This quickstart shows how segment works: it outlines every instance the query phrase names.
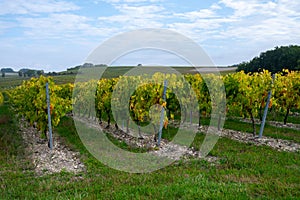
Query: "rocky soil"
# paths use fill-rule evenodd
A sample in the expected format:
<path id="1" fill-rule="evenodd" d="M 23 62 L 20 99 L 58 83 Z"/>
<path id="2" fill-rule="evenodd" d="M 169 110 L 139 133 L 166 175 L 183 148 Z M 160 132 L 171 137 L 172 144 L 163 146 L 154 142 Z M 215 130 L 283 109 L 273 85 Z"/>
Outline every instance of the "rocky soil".
<path id="1" fill-rule="evenodd" d="M 20 132 L 23 138 L 26 148 L 26 155 L 32 162 L 34 166 L 34 170 L 37 175 L 51 174 L 63 171 L 76 173 L 80 172 L 85 171 L 85 167 L 83 163 L 79 159 L 80 155 L 78 152 L 74 152 L 65 145 L 63 143 L 61 138 L 54 134 L 53 139 L 53 149 L 51 150 L 48 148 L 47 141 L 41 139 L 40 134 L 35 128 L 29 126 L 25 120 L 21 119 L 19 127 L 20 127 Z"/>
<path id="2" fill-rule="evenodd" d="M 271 138 L 271 137 L 262 136 L 262 139 L 257 136 L 253 136 L 253 134 L 247 133 L 225 129 L 223 129 L 220 136 L 229 138 L 235 140 L 245 143 L 251 143 L 255 145 L 259 146 L 263 145 L 271 147 L 279 151 L 298 152 L 300 152 L 300 144 L 296 143 L 292 141 L 280 139 Z"/>
<path id="3" fill-rule="evenodd" d="M 184 158 L 199 157 L 199 152 L 192 148 L 190 148 L 171 143 L 166 140 L 162 139 L 161 143 L 160 148 L 156 148 L 156 143 L 153 136 L 145 135 L 147 134 L 142 133 L 142 140 L 132 136 L 130 136 L 135 134 L 126 134 L 124 131 L 115 129 L 114 125 L 106 129 L 104 128 L 108 125 L 104 123 L 100 126 L 96 121 L 92 120 L 84 119 L 79 119 L 89 125 L 111 134 L 119 140 L 125 141 L 128 145 L 141 148 L 145 148 L 151 151 L 156 155 L 161 156 L 167 157 L 175 160 L 179 160 L 180 158 Z M 227 129 L 223 129 L 218 133 L 220 137 L 226 137 L 240 142 L 247 143 L 251 143 L 257 146 L 265 145 L 270 147 L 279 151 L 300 152 L 300 144 L 292 141 L 280 139 L 273 138 L 264 136 L 261 138 L 256 137 L 258 136 L 253 136 L 253 134 L 237 131 Z M 184 128 L 194 128 L 197 132 L 207 133 L 208 126 L 197 127 L 196 125 L 184 124 L 180 124 Z M 203 158 L 211 162 L 217 162 L 219 158 L 211 157 L 207 157 Z M 180 123 L 175 124 L 173 121 L 172 126 L 178 127 Z M 135 131 L 130 129 L 131 133 Z"/>
<path id="4" fill-rule="evenodd" d="M 115 138 L 121 141 L 123 141 L 128 145 L 133 147 L 142 148 L 146 149 L 155 155 L 165 157 L 174 160 L 193 158 L 199 158 L 199 152 L 192 148 L 188 148 L 188 147 L 175 144 L 164 139 L 161 140 L 160 147 L 157 147 L 157 143 L 154 139 L 154 136 L 141 132 L 141 138 L 132 136 L 134 135 L 138 135 L 135 130 L 129 128 L 129 134 L 120 129 L 116 129 L 114 125 L 111 125 L 108 129 L 106 124 L 104 121 L 100 126 L 97 121 L 89 119 L 83 118 L 75 118 L 78 120 L 86 124 L 87 126 L 98 129 L 106 133 L 111 134 Z M 211 156 L 207 156 L 203 158 L 200 158 L 209 162 L 213 165 L 217 163 L 219 159 L 216 157 Z"/>
<path id="5" fill-rule="evenodd" d="M 150 136 L 143 133 L 142 134 L 143 139 L 139 139 L 130 135 L 135 135 L 133 134 L 127 134 L 121 130 L 116 130 L 114 126 L 109 127 L 111 128 L 105 129 L 107 124 L 103 123 L 100 127 L 97 121 L 85 119 L 79 119 L 89 125 L 102 130 L 111 134 L 119 140 L 125 141 L 128 145 L 141 148 L 145 148 L 149 150 L 156 150 L 152 152 L 159 156 L 165 156 L 177 160 L 181 157 L 187 158 L 190 157 L 199 157 L 199 153 L 194 149 L 186 147 L 171 143 L 166 140 L 162 139 L 161 143 L 160 148 L 156 148 L 156 143 L 153 136 Z M 252 134 L 239 131 L 232 130 L 226 129 L 222 129 L 218 133 L 220 137 L 226 137 L 240 142 L 247 143 L 251 143 L 257 146 L 265 145 L 270 147 L 279 151 L 300 152 L 300 144 L 292 141 L 280 139 L 273 138 L 264 136 L 261 138 Z M 191 125 L 187 123 L 180 125 L 184 128 L 192 128 L 196 130 L 194 131 L 205 133 L 207 132 L 208 126 L 203 126 L 199 128 L 196 124 Z M 180 122 L 174 122 L 170 124 L 175 127 L 178 127 Z M 135 130 L 130 129 L 131 133 Z"/>
<path id="6" fill-rule="evenodd" d="M 32 161 L 34 165 L 35 172 L 39 175 L 54 173 L 64 171 L 77 173 L 80 172 L 85 171 L 85 165 L 79 160 L 80 154 L 69 149 L 58 136 L 54 134 L 54 143 L 53 150 L 50 150 L 47 145 L 47 141 L 40 139 L 40 135 L 36 129 L 29 126 L 24 120 L 20 120 L 20 131 L 25 142 L 27 155 Z M 132 135 L 137 135 L 134 130 L 130 129 L 130 134 L 125 133 L 122 129 L 116 129 L 113 125 L 106 129 L 107 124 L 103 123 L 100 126 L 97 121 L 84 118 L 75 118 L 91 127 L 99 129 L 111 135 L 117 139 L 124 142 L 133 147 L 144 148 L 149 151 L 158 156 L 167 157 L 174 160 L 193 158 L 199 158 L 199 153 L 199 152 L 192 148 L 178 145 L 163 139 L 161 140 L 161 144 L 159 148 L 157 148 L 157 144 L 154 139 L 154 136 L 143 133 L 141 138 L 135 137 Z M 273 148 L 279 151 L 300 152 L 300 144 L 291 141 L 267 137 L 263 136 L 262 138 L 255 137 L 251 134 L 227 129 L 222 129 L 218 134 L 222 137 L 226 137 L 244 143 L 251 143 L 258 146 L 265 145 Z M 184 128 L 192 128 L 199 132 L 206 133 L 208 128 L 207 126 L 197 127 L 196 125 L 180 124 Z M 209 161 L 212 165 L 217 164 L 220 158 L 209 156 L 204 157 L 206 158 L 200 158 Z M 174 123 L 173 121 L 172 126 L 178 127 L 180 123 Z"/>
<path id="7" fill-rule="evenodd" d="M 230 138 L 230 139 L 245 143 L 251 143 L 255 145 L 259 146 L 263 145 L 271 147 L 279 151 L 298 152 L 300 152 L 300 144 L 292 141 L 287 140 L 279 139 L 263 136 L 260 138 L 257 136 L 253 136 L 253 134 L 237 131 L 227 129 L 223 129 L 219 132 L 219 136 L 224 137 Z M 204 133 L 207 132 L 207 126 L 205 126 L 198 129 L 202 132 Z"/>
<path id="8" fill-rule="evenodd" d="M 271 121 L 267 121 L 266 124 L 270 124 L 269 125 L 281 128 L 288 128 L 296 130 L 300 130 L 300 124 L 295 124 L 291 123 L 284 124 L 283 122 Z M 240 121 L 248 123 L 252 123 L 250 119 L 240 119 Z M 258 119 L 256 119 L 255 122 L 257 124 L 261 124 L 260 120 Z M 299 119 L 299 123 L 300 123 L 300 117 Z"/>

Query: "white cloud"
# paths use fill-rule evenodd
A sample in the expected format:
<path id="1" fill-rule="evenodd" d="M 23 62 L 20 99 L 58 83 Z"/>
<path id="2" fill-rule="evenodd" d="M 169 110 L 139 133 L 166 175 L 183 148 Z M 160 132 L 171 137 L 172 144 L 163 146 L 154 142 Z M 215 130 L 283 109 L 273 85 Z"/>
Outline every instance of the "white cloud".
<path id="1" fill-rule="evenodd" d="M 119 5 L 115 5 L 115 7 L 120 13 L 121 14 L 105 17 L 99 17 L 98 19 L 101 24 L 105 26 L 106 25 L 110 25 L 119 26 L 120 30 L 130 30 L 140 28 L 160 28 L 164 26 L 162 19 L 166 18 L 166 17 L 163 12 L 165 11 L 164 7 L 160 6 L 153 5 L 135 6 L 131 6 L 127 4 L 117 4 Z"/>
<path id="2" fill-rule="evenodd" d="M 66 0 L 23 0 L 5 0 L 0 2 L 0 16 L 4 19 L 0 23 L 0 34 L 2 35 L 11 28 L 16 28 L 15 34 L 18 34 L 18 37 L 24 37 L 28 39 L 42 39 L 46 40 L 51 39 L 73 39 L 79 41 L 85 40 L 88 42 L 90 36 L 97 36 L 108 37 L 115 31 L 115 27 L 101 27 L 96 24 L 97 20 L 96 18 L 88 17 L 83 15 L 71 13 L 81 9 L 78 5 Z M 7 37 L 11 37 L 8 34 Z"/>
<path id="3" fill-rule="evenodd" d="M 190 21 L 197 21 L 199 19 L 215 18 L 219 17 L 217 13 L 217 11 L 221 9 L 220 5 L 214 4 L 209 7 L 210 8 L 205 9 L 201 9 L 197 11 L 194 11 L 182 13 L 175 13 L 174 16 L 186 19 Z"/>
<path id="4" fill-rule="evenodd" d="M 221 32 L 224 24 L 228 24 L 233 22 L 235 21 L 234 19 L 220 18 L 212 18 L 210 19 L 198 19 L 191 22 L 173 23 L 168 25 L 168 28 L 182 32 L 187 34 L 195 39 L 199 36 L 207 35 L 207 37 L 212 38 L 214 37 Z"/>
<path id="5" fill-rule="evenodd" d="M 109 3 L 148 3 L 161 2 L 165 0 L 97 0 L 99 1 L 97 2 L 102 1 Z"/>
<path id="6" fill-rule="evenodd" d="M 65 37 L 69 34 L 82 29 L 87 28 L 85 23 L 89 20 L 85 17 L 79 16 L 72 14 L 50 14 L 49 16 L 36 18 L 37 17 L 21 17 L 16 19 L 19 21 L 21 27 L 26 28 L 26 29 L 25 33 L 29 35 L 39 35 L 44 37 L 47 36 L 52 36 L 56 35 L 59 37 Z M 59 34 L 64 34 L 65 35 L 61 35 Z"/>
<path id="7" fill-rule="evenodd" d="M 276 3 L 270 1 L 265 3 L 257 3 L 260 1 L 234 1 L 237 5 L 234 5 L 231 0 L 222 0 L 222 3 L 226 2 L 226 5 L 231 7 L 235 9 L 234 15 L 230 17 L 237 18 L 238 23 L 230 25 L 230 28 L 225 31 L 225 37 L 234 37 L 247 39 L 251 39 L 256 41 L 281 40 L 288 40 L 292 41 L 299 38 L 299 29 L 300 31 L 299 19 L 300 15 L 298 11 L 300 6 L 300 3 L 294 3 L 291 7 L 290 2 L 284 0 L 280 0 Z M 238 5 L 242 5 L 241 7 L 236 6 Z"/>
<path id="8" fill-rule="evenodd" d="M 216 4 L 212 4 L 209 8 L 205 9 L 201 9 L 197 11 L 186 12 L 182 13 L 174 13 L 174 17 L 180 18 L 182 22 L 176 22 L 168 24 L 167 27 L 175 31 L 178 31 L 190 37 L 199 42 L 205 41 L 205 40 L 216 37 L 222 30 L 224 25 L 232 23 L 236 21 L 236 19 L 232 18 L 225 17 L 218 14 L 218 11 L 222 9 L 221 5 Z"/>
<path id="9" fill-rule="evenodd" d="M 14 48 L 10 45 L 18 46 L 26 43 L 32 43 L 34 47 L 25 48 L 38 52 L 40 48 L 49 48 L 48 43 L 52 45 L 51 52 L 45 52 L 53 55 L 64 52 L 66 46 L 72 49 L 72 45 L 84 46 L 93 48 L 100 42 L 118 33 L 139 28 L 167 28 L 181 33 L 193 39 L 207 48 L 210 53 L 215 55 L 218 63 L 230 63 L 249 59 L 261 51 L 278 45 L 299 44 L 300 38 L 300 1 L 280 0 L 216 0 L 209 6 L 203 8 L 193 7 L 184 2 L 174 5 L 174 2 L 163 0 L 89 0 L 81 2 L 68 0 L 0 0 L 0 37 L 2 46 Z M 104 12 L 105 14 L 95 14 L 96 9 L 101 13 L 102 6 L 109 2 L 112 13 Z M 89 3 L 95 7 L 91 13 L 81 13 Z M 32 52 L 32 59 L 34 59 L 34 52 Z M 38 63 L 43 63 L 40 58 Z M 184 12 L 179 10 L 189 10 Z M 55 45 L 59 46 L 57 50 Z"/>
<path id="10" fill-rule="evenodd" d="M 150 14 L 156 14 L 164 10 L 164 7 L 155 5 L 136 6 L 131 6 L 127 4 L 123 4 L 119 5 L 115 5 L 116 9 L 125 14 L 131 16 L 136 16 L 145 17 L 142 15 L 146 15 L 146 17 Z"/>
<path id="11" fill-rule="evenodd" d="M 254 42 L 261 42 L 276 41 L 274 42 L 281 41 L 288 41 L 295 42 L 300 41 L 300 31 L 299 22 L 295 20 L 288 18 L 270 18 L 263 20 L 256 24 L 246 27 L 233 27 L 225 32 L 225 37 L 232 37 L 246 39 L 250 39 Z"/>
<path id="12" fill-rule="evenodd" d="M 259 0 L 222 0 L 218 3 L 221 4 L 223 4 L 225 7 L 230 8 L 234 10 L 234 15 L 232 16 L 238 18 L 242 17 L 245 17 L 258 14 L 266 14 L 268 13 L 270 9 L 274 9 L 276 7 L 276 3 L 275 3 L 271 1 Z"/>
<path id="13" fill-rule="evenodd" d="M 251 59 L 253 56 L 257 56 L 261 51 L 269 49 L 275 46 L 295 44 L 299 44 L 300 38 L 300 1 L 296 1 L 280 0 L 276 1 L 266 0 L 221 0 L 216 4 L 214 4 L 207 8 L 196 11 L 177 13 L 173 15 L 179 19 L 167 25 L 171 29 L 177 31 L 190 37 L 206 47 L 218 64 L 222 63 L 231 64 Z"/>
<path id="14" fill-rule="evenodd" d="M 282 15 L 299 17 L 300 15 L 300 1 L 292 1 L 282 0 L 278 0 L 276 11 L 280 13 Z"/>
<path id="15" fill-rule="evenodd" d="M 213 5 L 209 8 L 190 12 L 173 14 L 176 16 L 187 20 L 187 21 L 178 23 L 178 21 L 169 25 L 170 28 L 194 35 L 199 32 L 201 36 L 206 35 L 205 32 L 214 33 L 214 35 L 210 35 L 211 38 L 221 38 L 225 39 L 234 38 L 249 40 L 269 40 L 266 38 L 271 37 L 275 39 L 293 38 L 298 38 L 299 32 L 300 2 L 291 4 L 288 0 L 280 0 L 276 3 L 272 1 L 244 0 L 220 0 L 218 4 Z M 220 11 L 227 8 L 233 9 L 232 13 L 220 14 Z"/>
<path id="16" fill-rule="evenodd" d="M 2 0 L 0 3 L 0 15 L 13 14 L 26 14 L 47 13 L 62 12 L 67 11 L 78 10 L 79 8 L 78 6 L 70 2 L 65 1 L 47 0 L 42 0 L 44 1 L 38 0 Z"/>
<path id="17" fill-rule="evenodd" d="M 216 17 L 216 13 L 212 10 L 208 9 L 203 9 L 199 11 L 194 11 L 186 13 L 180 13 L 173 15 L 175 16 L 182 17 L 188 19 L 192 21 L 195 21 L 200 18 L 212 18 Z"/>
<path id="18" fill-rule="evenodd" d="M 26 28 L 24 32 L 26 36 L 35 39 L 79 39 L 84 37 L 93 36 L 105 36 L 103 35 L 109 36 L 114 29 L 106 27 L 99 27 L 91 25 L 94 20 L 87 17 L 73 14 L 67 14 L 62 13 L 58 14 L 51 14 L 46 17 L 21 17 L 17 18 L 20 27 Z"/>

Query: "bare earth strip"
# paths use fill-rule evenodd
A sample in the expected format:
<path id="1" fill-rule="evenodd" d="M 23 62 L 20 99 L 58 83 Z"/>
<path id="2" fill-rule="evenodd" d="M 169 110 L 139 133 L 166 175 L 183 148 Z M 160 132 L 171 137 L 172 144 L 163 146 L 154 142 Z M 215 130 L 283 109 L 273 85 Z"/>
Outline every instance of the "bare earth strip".
<path id="1" fill-rule="evenodd" d="M 279 151 L 296 152 L 300 152 L 300 144 L 292 141 L 263 136 L 260 138 L 257 136 L 253 136 L 253 134 L 244 132 L 227 129 L 222 129 L 215 134 L 217 134 L 221 137 L 225 137 L 234 140 L 245 143 L 251 143 L 257 146 L 259 146 L 263 145 L 271 147 Z M 196 127 L 197 130 L 202 133 L 207 133 L 208 127 L 209 126 L 205 126 L 197 127 L 195 123 L 191 126 L 190 124 L 186 124 L 186 126 L 182 126 L 185 128 Z M 172 122 L 173 127 L 178 127 L 178 122 Z"/>
<path id="2" fill-rule="evenodd" d="M 108 125 L 104 122 L 99 126 L 99 122 L 91 119 L 75 117 L 73 118 L 83 123 L 89 127 L 99 130 L 104 133 L 108 133 L 118 140 L 123 141 L 128 145 L 132 147 L 145 148 L 154 155 L 162 157 L 166 157 L 175 161 L 184 158 L 199 157 L 199 152 L 192 148 L 188 148 L 188 147 L 175 144 L 164 139 L 162 139 L 159 148 L 156 147 L 157 144 L 154 139 L 154 136 L 141 132 L 142 138 L 135 137 L 134 135 L 138 135 L 135 130 L 129 128 L 129 135 L 120 129 L 117 130 L 113 124 L 108 128 L 104 128 Z M 209 156 L 200 158 L 214 164 L 219 160 L 217 157 Z"/>
<path id="3" fill-rule="evenodd" d="M 269 125 L 281 128 L 288 128 L 296 130 L 300 130 L 300 124 L 296 124 L 290 123 L 285 124 L 282 122 L 271 121 L 267 121 L 267 125 L 268 123 Z M 252 123 L 251 120 L 247 119 L 240 119 L 240 121 L 248 123 Z M 259 119 L 255 119 L 255 123 L 259 125 L 261 124 L 261 121 Z"/>
<path id="4" fill-rule="evenodd" d="M 199 158 L 199 152 L 192 148 L 175 144 L 166 140 L 162 139 L 161 143 L 160 148 L 156 148 L 156 142 L 154 141 L 154 137 L 147 134 L 142 133 L 142 139 L 132 136 L 138 134 L 134 132 L 133 134 L 134 130 L 130 129 L 130 133 L 128 134 L 121 130 L 117 130 L 112 124 L 109 128 L 105 128 L 107 124 L 103 123 L 99 125 L 98 121 L 93 120 L 85 118 L 78 118 L 74 117 L 75 119 L 80 121 L 86 124 L 87 126 L 98 129 L 106 133 L 110 134 L 115 138 L 121 141 L 123 141 L 130 146 L 141 148 L 145 148 L 149 151 L 155 155 L 169 158 L 175 160 L 183 159 L 192 157 L 206 160 L 209 162 L 216 163 L 220 158 L 209 156 Z M 279 151 L 296 152 L 300 152 L 300 144 L 291 141 L 279 139 L 268 137 L 263 136 L 262 138 L 255 137 L 251 134 L 238 131 L 223 129 L 217 133 L 220 137 L 224 137 L 241 142 L 246 143 L 251 143 L 257 146 L 262 146 L 260 145 L 268 146 Z M 208 128 L 209 127 L 205 126 L 198 128 L 194 123 L 192 126 L 189 124 L 181 124 L 180 126 L 184 128 L 192 128 L 199 132 L 206 133 Z M 178 125 L 172 124 L 178 127 Z"/>
<path id="5" fill-rule="evenodd" d="M 77 152 L 71 151 L 67 146 L 66 147 L 58 136 L 54 136 L 54 146 L 52 152 L 48 147 L 46 142 L 40 139 L 40 135 L 36 129 L 28 125 L 22 118 L 20 121 L 20 132 L 25 142 L 27 155 L 33 161 L 35 172 L 39 175 L 55 173 L 63 171 L 76 173 L 85 171 L 85 167 L 79 158 L 80 154 Z M 155 155 L 169 158 L 175 160 L 190 158 L 196 158 L 203 159 L 213 164 L 217 164 L 219 159 L 218 157 L 207 156 L 204 158 L 199 158 L 199 152 L 192 148 L 190 148 L 169 142 L 163 139 L 160 148 L 156 148 L 156 143 L 153 136 L 142 133 L 142 139 L 132 136 L 137 134 L 133 134 L 134 130 L 130 129 L 131 134 L 128 134 L 119 129 L 117 130 L 113 125 L 105 130 L 106 124 L 99 125 L 99 122 L 94 120 L 83 118 L 78 118 L 74 117 L 74 119 L 81 121 L 91 128 L 95 128 L 110 134 L 117 139 L 126 143 L 131 146 L 141 148 L 145 148 Z M 262 136 L 262 138 L 255 137 L 251 134 L 227 129 L 222 129 L 218 134 L 222 137 L 230 138 L 230 139 L 245 143 L 251 143 L 258 146 L 265 145 L 280 151 L 296 152 L 300 152 L 300 144 L 291 141 Z M 192 128 L 205 134 L 208 127 L 204 126 L 199 128 L 196 125 L 183 124 L 179 125 L 188 128 Z M 172 124 L 176 127 L 179 124 Z"/>
<path id="6" fill-rule="evenodd" d="M 77 173 L 85 170 L 84 164 L 80 161 L 79 156 L 80 156 L 79 152 L 75 152 L 70 150 L 67 146 L 65 146 L 59 137 L 54 135 L 53 140 L 53 149 L 51 150 L 49 149 L 46 141 L 41 139 L 40 134 L 35 128 L 29 126 L 25 120 L 21 119 L 19 127 L 20 127 L 20 132 L 25 143 L 26 147 L 26 155 L 32 162 L 34 166 L 34 169 L 37 175 L 42 175 L 47 174 L 58 173 L 62 171 Z"/>
<path id="7" fill-rule="evenodd" d="M 222 129 L 224 130 L 221 130 L 219 135 L 222 137 L 226 137 L 231 139 L 234 140 L 245 143 L 251 143 L 257 146 L 259 146 L 263 145 L 271 147 L 279 151 L 296 152 L 300 152 L 300 144 L 296 143 L 292 141 L 280 139 L 271 138 L 271 137 L 262 136 L 262 139 L 257 136 L 253 136 L 253 134 L 237 131 L 226 129 Z M 198 130 L 205 133 L 207 130 L 207 126 L 203 127 L 202 127 Z"/>

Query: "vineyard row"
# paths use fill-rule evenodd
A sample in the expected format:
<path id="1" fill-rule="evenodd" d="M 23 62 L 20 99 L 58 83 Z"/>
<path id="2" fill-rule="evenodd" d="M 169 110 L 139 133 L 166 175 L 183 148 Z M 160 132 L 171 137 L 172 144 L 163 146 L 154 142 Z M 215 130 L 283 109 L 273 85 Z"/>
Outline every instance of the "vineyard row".
<path id="1" fill-rule="evenodd" d="M 93 117 L 97 117 L 101 123 L 103 116 L 110 126 L 112 120 L 119 122 L 119 119 L 131 119 L 137 123 L 147 122 L 151 121 L 156 130 L 159 122 L 161 109 L 164 107 L 166 111 L 164 115 L 164 125 L 167 126 L 168 120 L 180 117 L 181 122 L 188 120 L 188 115 L 198 113 L 199 125 L 201 121 L 200 117 L 204 115 L 217 114 L 225 114 L 224 111 L 228 114 L 240 117 L 249 117 L 254 125 L 254 119 L 258 117 L 265 106 L 268 93 L 271 89 L 272 93 L 271 101 L 268 107 L 285 113 L 285 124 L 291 109 L 300 109 L 300 72 L 290 72 L 286 70 L 277 74 L 273 83 L 270 72 L 266 71 L 257 73 L 247 74 L 243 72 L 234 73 L 223 76 L 218 76 L 211 74 L 199 75 L 183 75 L 155 73 L 153 75 L 133 76 L 122 76 L 118 78 L 94 80 L 73 84 L 55 85 L 51 77 L 46 77 L 32 78 L 14 89 L 7 92 L 12 106 L 19 115 L 25 117 L 32 125 L 35 124 L 40 131 L 46 136 L 48 115 L 47 110 L 45 84 L 49 82 L 51 104 L 50 109 L 53 126 L 57 126 L 64 115 L 72 111 L 78 115 L 83 115 Z M 163 93 L 164 81 L 168 82 L 165 101 L 162 96 Z M 2 97 L 0 93 L 0 102 Z"/>

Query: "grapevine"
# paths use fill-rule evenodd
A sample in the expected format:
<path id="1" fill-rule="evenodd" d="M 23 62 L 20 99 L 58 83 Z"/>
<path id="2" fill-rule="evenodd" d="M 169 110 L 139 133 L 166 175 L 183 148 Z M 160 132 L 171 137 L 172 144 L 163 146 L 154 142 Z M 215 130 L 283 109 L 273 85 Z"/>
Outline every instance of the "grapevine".
<path id="1" fill-rule="evenodd" d="M 275 81 L 275 88 L 276 108 L 280 111 L 285 112 L 284 123 L 285 124 L 287 123 L 287 119 L 290 111 L 293 107 L 299 109 L 300 107 L 300 72 L 289 71 L 287 70 L 283 70 L 282 73 L 277 74 Z"/>
<path id="2" fill-rule="evenodd" d="M 2 105 L 4 101 L 4 98 L 2 93 L 0 91 L 0 105 Z"/>
<path id="3" fill-rule="evenodd" d="M 199 126 L 201 125 L 200 116 L 205 115 L 209 115 L 213 109 L 223 105 L 226 99 L 227 112 L 231 115 L 245 118 L 249 117 L 252 122 L 254 135 L 256 132 L 254 119 L 260 116 L 261 111 L 265 106 L 268 92 L 272 90 L 273 95 L 271 99 L 270 108 L 276 108 L 281 112 L 285 112 L 284 124 L 287 122 L 287 117 L 291 109 L 300 109 L 300 73 L 285 70 L 281 73 L 277 74 L 274 84 L 272 85 L 271 73 L 267 71 L 263 71 L 258 73 L 246 74 L 242 71 L 237 73 L 229 74 L 223 77 L 210 74 L 205 74 L 201 76 L 200 74 L 182 76 L 174 74 L 168 74 L 156 73 L 152 75 L 134 76 L 122 76 L 118 78 L 94 80 L 73 84 L 55 85 L 51 77 L 32 78 L 21 85 L 7 92 L 9 99 L 17 113 L 25 118 L 31 125 L 35 125 L 43 134 L 43 137 L 47 137 L 47 110 L 45 84 L 49 82 L 51 105 L 51 116 L 53 125 L 57 126 L 62 116 L 71 111 L 78 116 L 91 117 L 98 117 L 100 124 L 103 119 L 108 121 L 108 128 L 113 120 L 117 129 L 119 120 L 127 121 L 127 132 L 129 127 L 128 123 L 130 118 L 139 125 L 144 122 L 148 123 L 152 123 L 154 132 L 157 133 L 158 129 L 159 113 L 164 106 L 166 112 L 164 116 L 164 125 L 167 126 L 170 119 L 175 119 L 183 113 L 182 123 L 186 121 L 190 114 L 190 123 L 196 111 L 199 118 Z M 162 97 L 164 80 L 168 80 L 168 88 L 166 92 L 166 101 Z M 214 96 L 212 94 L 219 94 L 223 89 L 222 80 L 225 86 L 226 97 L 222 95 Z M 0 92 L 0 105 L 3 101 L 3 96 Z M 224 114 L 218 110 L 219 119 Z M 134 88 L 129 92 L 123 92 L 128 88 Z M 192 102 L 198 102 L 197 108 Z M 95 116 L 92 110 L 96 111 Z M 124 104 L 128 110 L 124 109 Z"/>
<path id="4" fill-rule="evenodd" d="M 60 122 L 60 118 L 72 110 L 71 104 L 71 100 L 66 98 L 66 99 L 58 96 L 57 93 L 61 92 L 62 88 L 55 85 L 51 77 L 45 77 L 41 76 L 40 78 L 33 78 L 27 81 L 24 81 L 22 85 L 9 92 L 10 99 L 13 106 L 17 113 L 25 118 L 31 125 L 35 125 L 41 132 L 43 137 L 47 138 L 48 125 L 47 127 L 48 114 L 46 100 L 46 93 L 45 86 L 47 82 L 49 83 L 50 95 L 51 102 L 50 107 L 51 111 L 50 111 L 52 123 L 53 126 L 57 126 Z"/>

